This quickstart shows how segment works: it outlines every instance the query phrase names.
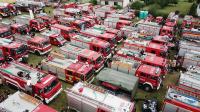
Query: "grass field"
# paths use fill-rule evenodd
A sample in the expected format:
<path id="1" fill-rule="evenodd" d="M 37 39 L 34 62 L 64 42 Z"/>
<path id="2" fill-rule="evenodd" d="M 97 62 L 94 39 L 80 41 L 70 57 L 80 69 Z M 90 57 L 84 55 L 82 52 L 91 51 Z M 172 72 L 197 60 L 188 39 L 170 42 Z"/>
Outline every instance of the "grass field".
<path id="1" fill-rule="evenodd" d="M 166 14 L 170 14 L 168 13 L 173 12 L 177 10 L 181 12 L 179 13 L 184 15 L 188 14 L 188 12 L 192 4 L 193 3 L 186 2 L 188 1 L 179 0 L 178 4 L 174 5 L 173 4 L 169 4 L 167 7 L 163 8 L 159 8 L 158 11 L 159 12 Z M 148 10 L 150 7 L 154 7 L 156 5 L 154 4 L 150 5 L 149 5 L 143 8 L 143 10 Z"/>

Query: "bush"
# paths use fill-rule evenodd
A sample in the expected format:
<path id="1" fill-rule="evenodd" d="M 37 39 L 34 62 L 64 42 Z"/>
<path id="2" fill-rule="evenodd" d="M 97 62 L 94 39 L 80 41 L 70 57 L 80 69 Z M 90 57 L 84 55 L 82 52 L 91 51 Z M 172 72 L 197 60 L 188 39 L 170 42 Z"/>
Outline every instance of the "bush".
<path id="1" fill-rule="evenodd" d="M 158 16 L 158 9 L 160 8 L 159 5 L 156 4 L 152 6 L 149 8 L 149 13 L 153 15 L 154 17 Z"/>
<path id="2" fill-rule="evenodd" d="M 189 14 L 193 16 L 197 16 L 196 12 L 197 8 L 198 5 L 195 3 L 194 2 L 190 8 L 189 13 Z"/>
<path id="3" fill-rule="evenodd" d="M 92 5 L 97 5 L 97 0 L 90 0 L 90 3 L 94 4 Z"/>
<path id="4" fill-rule="evenodd" d="M 194 0 L 188 0 L 189 3 L 194 2 Z"/>
<path id="5" fill-rule="evenodd" d="M 157 4 L 159 4 L 161 8 L 162 8 L 166 7 L 169 3 L 169 1 L 167 0 L 157 0 Z"/>
<path id="6" fill-rule="evenodd" d="M 141 1 L 135 1 L 137 2 L 133 2 L 131 5 L 131 9 L 134 9 L 139 10 L 144 7 L 144 3 L 139 2 Z"/>
<path id="7" fill-rule="evenodd" d="M 117 9 L 122 9 L 122 6 L 118 5 L 115 5 L 114 8 Z"/>
<path id="8" fill-rule="evenodd" d="M 154 0 L 144 0 L 144 3 L 147 5 L 153 4 L 154 2 Z"/>

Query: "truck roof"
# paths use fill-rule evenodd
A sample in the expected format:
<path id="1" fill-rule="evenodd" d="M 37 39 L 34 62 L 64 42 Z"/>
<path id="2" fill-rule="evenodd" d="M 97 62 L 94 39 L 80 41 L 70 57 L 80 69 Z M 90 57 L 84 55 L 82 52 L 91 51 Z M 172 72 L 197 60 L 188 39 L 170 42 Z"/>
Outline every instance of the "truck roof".
<path id="1" fill-rule="evenodd" d="M 153 40 L 162 42 L 166 43 L 169 42 L 169 37 L 167 36 L 157 36 L 153 37 Z"/>
<path id="2" fill-rule="evenodd" d="M 115 38 L 115 34 L 107 33 L 101 30 L 93 29 L 95 28 L 89 28 L 91 29 L 87 29 L 83 31 L 80 32 L 86 33 L 90 35 L 97 36 L 95 37 L 101 36 L 107 38 L 111 38 L 109 39 Z"/>
<path id="3" fill-rule="evenodd" d="M 168 101 L 169 99 L 171 103 L 175 105 L 177 104 L 177 106 L 180 106 L 182 108 L 186 108 L 190 110 L 190 111 L 199 112 L 200 110 L 200 98 L 198 94 L 199 93 L 193 93 L 190 91 L 180 87 L 170 87 L 167 92 L 166 96 L 165 97 Z"/>
<path id="4" fill-rule="evenodd" d="M 36 43 L 40 43 L 48 40 L 46 38 L 38 37 L 40 36 L 36 36 L 32 38 L 31 37 L 29 41 Z"/>
<path id="5" fill-rule="evenodd" d="M 119 30 L 112 28 L 107 27 L 104 25 L 96 25 L 92 27 L 95 29 L 105 31 L 117 34 L 120 30 Z"/>
<path id="6" fill-rule="evenodd" d="M 200 61 L 200 52 L 194 51 L 189 51 L 185 53 L 184 59 L 192 59 L 194 61 L 195 60 L 196 61 Z"/>
<path id="7" fill-rule="evenodd" d="M 105 91 L 104 89 L 100 88 L 101 87 L 96 87 L 95 85 L 87 84 L 85 84 L 80 82 L 78 83 L 71 88 L 71 92 L 72 91 L 81 96 L 88 99 L 96 105 L 101 107 L 108 108 L 114 112 L 130 112 L 134 105 L 130 102 L 113 95 L 106 92 Z M 99 92 L 98 89 L 98 88 L 99 88 Z M 83 91 L 80 91 L 81 90 Z M 103 91 L 100 91 L 101 90 Z"/>
<path id="8" fill-rule="evenodd" d="M 101 56 L 102 55 L 94 51 L 92 51 L 88 49 L 84 49 L 80 55 L 84 57 L 89 57 L 91 59 L 95 60 Z"/>
<path id="9" fill-rule="evenodd" d="M 69 31 L 73 29 L 73 28 L 65 26 L 66 25 L 55 24 L 50 27 L 60 28 L 60 29 Z"/>
<path id="10" fill-rule="evenodd" d="M 159 57 L 155 55 L 148 55 L 144 58 L 145 62 L 154 64 L 160 66 L 166 66 L 167 64 L 167 59 L 163 58 L 164 57 Z"/>
<path id="11" fill-rule="evenodd" d="M 192 82 L 196 85 L 192 85 L 197 87 L 196 88 L 200 90 L 199 86 L 200 88 L 200 73 L 188 72 L 184 72 L 186 73 L 181 73 L 181 74 L 179 82 L 181 81 L 185 81 L 182 83 L 187 82 Z"/>
<path id="12" fill-rule="evenodd" d="M 153 42 L 150 42 L 148 46 L 148 47 L 156 49 L 161 50 L 166 52 L 168 49 L 168 47 L 164 45 Z"/>
<path id="13" fill-rule="evenodd" d="M 142 25 L 146 25 L 156 27 L 161 27 L 161 25 L 157 24 L 159 23 L 153 22 L 149 22 L 144 20 L 140 20 L 137 24 Z"/>
<path id="14" fill-rule="evenodd" d="M 149 45 L 150 42 L 149 41 L 141 40 L 142 41 L 138 40 L 137 40 L 133 38 L 126 38 L 128 39 L 124 41 L 125 43 L 134 44 L 138 45 L 138 44 L 145 47 Z"/>
<path id="15" fill-rule="evenodd" d="M 26 24 L 16 23 L 14 24 L 12 24 L 11 27 L 18 28 L 24 26 Z"/>
<path id="16" fill-rule="evenodd" d="M 143 73 L 150 74 L 153 76 L 160 76 L 161 74 L 161 69 L 160 68 L 148 65 L 142 64 L 138 69 L 138 71 L 142 71 Z"/>
<path id="17" fill-rule="evenodd" d="M 111 84 L 122 88 L 128 91 L 132 91 L 135 88 L 137 88 L 138 79 L 139 78 L 133 75 L 128 74 L 121 72 L 115 70 L 110 68 L 104 68 L 104 69 L 100 71 L 100 72 L 97 76 L 96 78 L 101 81 L 103 81 Z"/>
<path id="18" fill-rule="evenodd" d="M 8 45 L 13 42 L 12 41 L 12 40 L 4 38 L 0 38 L 0 46 Z"/>
<path id="19" fill-rule="evenodd" d="M 29 74 L 31 82 L 32 86 L 33 85 L 37 84 L 39 80 L 47 79 L 50 78 L 48 79 L 53 79 L 53 77 L 46 76 L 46 77 L 40 79 L 38 78 L 38 74 L 41 74 L 39 75 L 44 76 L 44 74 L 40 72 L 36 69 L 30 68 L 30 67 L 19 63 L 13 62 L 11 62 L 11 63 L 7 65 L 1 66 L 1 68 L 0 68 L 2 72 L 9 73 L 7 74 L 12 75 L 16 77 L 21 77 L 17 75 L 20 73 L 18 72 L 23 72 L 23 74 L 24 76 L 20 78 L 27 82 L 28 81 L 27 74 Z M 43 87 L 43 85 L 45 85 L 46 83 L 44 84 L 44 82 L 42 83 L 39 84 L 41 85 L 37 85 Z M 48 84 L 48 81 L 47 82 Z"/>
<path id="20" fill-rule="evenodd" d="M 49 37 L 49 36 L 56 35 L 60 35 L 54 31 L 50 30 L 52 31 L 48 30 L 44 30 L 46 31 L 41 32 L 41 35 Z"/>
<path id="21" fill-rule="evenodd" d="M 9 28 L 4 26 L 5 27 L 1 27 L 0 29 L 0 33 L 7 32 L 5 31 L 9 31 Z"/>
<path id="22" fill-rule="evenodd" d="M 64 10 L 66 11 L 64 12 L 76 13 L 81 12 L 81 10 L 76 8 L 68 8 Z"/>
<path id="23" fill-rule="evenodd" d="M 163 26 L 162 29 L 172 31 L 174 30 L 173 27 L 167 26 Z"/>
<path id="24" fill-rule="evenodd" d="M 57 111 L 45 105 L 43 105 L 41 101 L 33 97 L 22 92 L 17 91 L 17 92 L 13 94 L 8 96 L 8 98 L 1 103 L 0 104 L 0 110 L 3 110 L 3 112 L 26 112 L 24 111 L 33 112 L 40 112 L 44 111 L 53 112 L 57 112 Z"/>

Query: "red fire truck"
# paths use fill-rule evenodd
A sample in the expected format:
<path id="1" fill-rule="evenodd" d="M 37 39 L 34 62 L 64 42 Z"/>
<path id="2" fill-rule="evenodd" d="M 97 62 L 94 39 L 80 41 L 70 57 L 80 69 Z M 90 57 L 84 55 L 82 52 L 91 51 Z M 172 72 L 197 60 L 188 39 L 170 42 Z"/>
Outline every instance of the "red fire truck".
<path id="1" fill-rule="evenodd" d="M 65 14 L 71 16 L 76 16 L 74 17 L 81 16 L 82 15 L 82 11 L 80 9 L 76 8 L 66 8 L 65 10 Z"/>
<path id="2" fill-rule="evenodd" d="M 58 20 L 56 20 L 53 18 L 47 15 L 42 15 L 44 16 L 40 15 L 42 16 L 37 16 L 37 18 L 42 20 L 47 28 L 48 27 L 51 25 L 59 23 L 56 21 Z"/>
<path id="3" fill-rule="evenodd" d="M 66 42 L 66 41 L 63 37 L 62 35 L 61 37 L 61 34 L 54 31 L 45 30 L 45 31 L 41 33 L 41 35 L 48 39 L 49 39 L 49 41 L 52 45 L 59 46 L 63 46 Z"/>
<path id="4" fill-rule="evenodd" d="M 101 30 L 100 30 L 93 28 L 89 28 L 91 29 L 82 30 L 80 33 L 85 36 L 92 37 L 93 37 L 104 40 L 110 43 L 112 49 L 115 49 L 116 45 L 116 35 L 114 34 L 108 33 Z"/>
<path id="5" fill-rule="evenodd" d="M 92 82 L 93 80 L 94 71 L 93 73 L 93 67 L 84 63 L 80 62 L 75 62 L 77 61 L 69 59 L 65 59 L 53 58 L 49 57 L 48 59 L 44 59 L 41 63 L 42 63 L 42 70 L 48 71 L 49 73 L 54 74 L 60 79 L 66 81 L 70 83 L 75 83 L 81 81 L 83 81 Z"/>
<path id="6" fill-rule="evenodd" d="M 156 17 L 156 18 L 155 22 L 159 24 L 161 24 L 164 20 L 165 19 L 161 16 L 160 16 Z"/>
<path id="7" fill-rule="evenodd" d="M 90 37 L 92 38 L 80 35 L 76 35 L 76 36 L 71 37 L 71 41 L 70 44 L 74 46 L 81 47 L 79 48 L 84 48 L 100 53 L 104 56 L 106 62 L 109 59 L 111 59 L 112 53 L 111 49 L 110 48 L 110 44 L 107 42 L 96 38 Z"/>
<path id="8" fill-rule="evenodd" d="M 57 112 L 57 111 L 50 107 L 46 105 L 45 105 L 39 100 L 29 95 L 19 91 L 17 91 L 17 92 L 11 95 L 9 95 L 9 97 L 2 102 L 0 104 L 0 110 L 3 112 L 11 112 L 13 111 L 18 112 L 22 112 L 26 110 L 28 110 L 30 112 L 45 112 L 43 111 L 52 112 Z"/>
<path id="9" fill-rule="evenodd" d="M 107 27 L 103 25 L 95 25 L 93 28 L 98 30 L 102 30 L 104 32 L 111 33 L 116 35 L 116 39 L 118 43 L 122 42 L 123 40 L 122 36 L 122 32 L 119 30 L 112 28 Z"/>
<path id="10" fill-rule="evenodd" d="M 7 7 L 3 6 L 0 6 L 0 17 L 6 17 L 10 16 L 10 11 Z"/>
<path id="11" fill-rule="evenodd" d="M 1 37 L 0 42 L 0 61 L 3 62 L 5 58 L 11 60 L 16 60 L 24 62 L 26 62 L 28 57 L 27 46 L 23 44 L 15 42 L 11 42 L 13 41 L 6 39 L 2 39 Z"/>
<path id="12" fill-rule="evenodd" d="M 157 56 L 153 54 L 149 53 L 144 53 L 143 51 L 133 50 L 123 48 L 119 50 L 118 50 L 116 54 L 118 56 L 126 58 L 133 60 L 141 61 L 142 63 L 147 64 L 153 66 L 159 67 L 161 69 L 161 73 L 164 75 L 168 74 L 167 73 L 168 64 L 167 63 L 167 59 L 160 57 Z"/>
<path id="13" fill-rule="evenodd" d="M 110 66 L 110 68 L 114 69 L 114 70 L 118 71 L 132 75 L 134 75 L 139 78 L 139 83 L 142 88 L 146 91 L 150 91 L 155 90 L 161 89 L 160 88 L 162 84 L 162 80 L 161 69 L 157 67 L 151 66 L 152 65 L 141 64 L 140 61 L 132 60 L 130 60 L 126 58 L 117 56 L 113 56 L 113 60 Z"/>
<path id="14" fill-rule="evenodd" d="M 160 31 L 160 35 L 163 36 L 167 36 L 171 38 L 169 39 L 174 39 L 175 35 L 175 29 L 172 27 L 167 26 L 163 26 Z"/>
<path id="15" fill-rule="evenodd" d="M 29 25 L 30 29 L 36 31 L 41 31 L 45 29 L 46 27 L 46 26 L 45 22 L 38 18 L 34 19 L 30 19 L 32 18 L 28 15 L 23 15 L 15 17 L 15 21 L 18 23 L 25 24 Z"/>
<path id="16" fill-rule="evenodd" d="M 160 44 L 167 45 L 169 47 L 174 47 L 175 45 L 174 44 L 170 42 L 170 38 L 167 36 L 155 36 L 154 38 L 153 36 L 152 42 L 159 43 Z"/>
<path id="17" fill-rule="evenodd" d="M 29 26 L 25 24 L 15 23 L 16 24 L 12 24 L 11 27 L 10 25 L 12 33 L 15 34 L 15 33 L 23 35 L 27 34 L 31 31 L 30 30 Z"/>
<path id="18" fill-rule="evenodd" d="M 12 62 L 8 64 L 7 63 L 0 66 L 0 75 L 6 84 L 10 84 L 19 88 L 19 89 L 24 91 L 38 98 L 46 103 L 48 103 L 54 99 L 62 90 L 62 86 L 61 84 L 55 76 L 48 74 L 46 74 L 42 72 L 32 68 L 26 65 L 20 63 L 14 62 Z"/>
<path id="19" fill-rule="evenodd" d="M 106 18 L 104 21 L 104 25 L 112 28 L 117 29 L 119 30 L 125 26 L 131 26 L 132 22 L 127 20 L 121 20 L 118 18 Z"/>
<path id="20" fill-rule="evenodd" d="M 12 32 L 10 28 L 5 26 L 0 26 L 0 38 L 2 38 L 13 39 L 13 37 Z"/>
<path id="21" fill-rule="evenodd" d="M 54 57 L 67 58 L 80 61 L 81 62 L 86 63 L 94 66 L 92 67 L 97 71 L 95 72 L 99 72 L 104 66 L 104 59 L 101 54 L 97 53 L 97 52 L 86 49 L 84 49 L 77 47 L 76 47 L 68 44 L 64 46 L 59 49 L 60 50 L 56 52 L 52 52 L 51 55 Z"/>
<path id="22" fill-rule="evenodd" d="M 76 31 L 75 30 L 74 28 L 68 27 L 63 25 L 57 24 L 55 24 L 51 26 L 51 30 L 58 33 L 59 34 L 61 34 L 66 40 L 70 41 L 70 38 L 74 36 Z"/>
<path id="23" fill-rule="evenodd" d="M 79 10 L 80 9 L 82 11 L 83 15 L 87 15 L 93 13 L 93 4 L 91 3 L 83 3 L 85 4 L 80 4 L 77 6 Z"/>
<path id="24" fill-rule="evenodd" d="M 48 53 L 52 50 L 51 44 L 49 43 L 49 39 L 36 36 L 36 37 L 31 38 L 30 36 L 26 35 L 22 36 L 24 35 L 16 35 L 14 38 L 15 41 L 23 43 L 27 45 L 28 47 L 29 52 L 36 53 L 34 54 L 40 55 L 44 55 Z"/>
<path id="25" fill-rule="evenodd" d="M 133 17 L 132 15 L 128 13 L 122 14 L 114 13 L 109 14 L 107 17 L 110 18 L 117 18 L 121 20 L 130 20 L 130 21 L 134 19 L 134 15 Z"/>
<path id="26" fill-rule="evenodd" d="M 184 87 L 176 86 L 170 86 L 166 94 L 164 102 L 163 111 L 164 112 L 200 112 L 200 94 L 197 92 L 191 91 L 191 89 L 185 89 Z"/>
<path id="27" fill-rule="evenodd" d="M 164 56 L 164 57 L 166 56 L 168 51 L 168 47 L 165 45 L 160 44 L 153 42 L 148 41 L 140 39 L 140 40 L 132 38 L 128 38 L 128 39 L 124 41 L 124 45 L 123 46 L 128 49 L 143 50 L 149 53 L 152 53 L 157 55 L 158 56 Z"/>

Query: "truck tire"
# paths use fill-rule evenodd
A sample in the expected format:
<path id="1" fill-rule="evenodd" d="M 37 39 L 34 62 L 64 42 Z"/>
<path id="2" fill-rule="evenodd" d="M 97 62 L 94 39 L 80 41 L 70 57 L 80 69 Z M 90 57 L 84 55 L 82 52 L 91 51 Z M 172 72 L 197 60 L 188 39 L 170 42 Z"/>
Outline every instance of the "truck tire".
<path id="1" fill-rule="evenodd" d="M 143 87 L 144 90 L 148 92 L 151 92 L 152 90 L 151 86 L 147 84 L 146 83 Z"/>

